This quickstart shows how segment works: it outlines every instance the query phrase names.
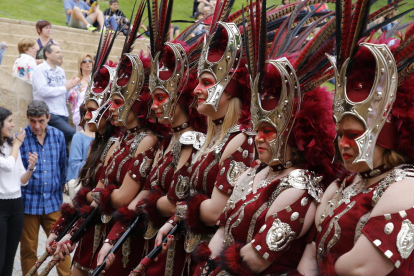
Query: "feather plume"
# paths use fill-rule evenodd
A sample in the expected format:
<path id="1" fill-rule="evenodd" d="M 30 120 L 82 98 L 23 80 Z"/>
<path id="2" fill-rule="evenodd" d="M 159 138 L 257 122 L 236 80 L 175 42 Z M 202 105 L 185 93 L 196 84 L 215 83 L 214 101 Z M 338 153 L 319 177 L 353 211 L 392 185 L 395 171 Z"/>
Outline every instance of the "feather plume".
<path id="1" fill-rule="evenodd" d="M 372 13 L 368 16 L 368 21 L 371 22 L 372 22 L 379 18 L 383 16 L 391 10 L 397 8 L 397 4 L 401 2 L 403 0 L 396 0 L 387 5 L 382 7 L 376 11 Z M 401 4 L 400 6 L 402 6 Z"/>
<path id="2" fill-rule="evenodd" d="M 225 1 L 225 2 L 220 13 L 220 18 L 219 16 L 218 21 L 223 21 L 223 22 L 227 21 L 227 19 L 230 13 L 231 9 L 234 4 L 235 0 L 227 0 L 229 1 Z"/>
<path id="3" fill-rule="evenodd" d="M 132 50 L 132 48 L 137 37 L 137 34 L 142 21 L 142 17 L 143 17 L 146 4 L 145 0 L 140 0 L 140 4 L 139 4 L 138 8 L 133 25 L 132 24 L 131 30 L 127 38 L 127 42 L 125 46 L 124 45 L 124 49 L 123 53 L 130 53 Z"/>
<path id="4" fill-rule="evenodd" d="M 160 20 L 164 18 L 165 15 L 164 23 L 162 26 L 160 22 L 160 27 L 162 28 L 163 32 L 161 33 L 162 35 L 163 40 L 159 42 L 161 43 L 160 48 L 162 48 L 165 42 L 168 41 L 168 35 L 170 31 L 170 27 L 172 15 L 173 4 L 173 0 L 169 0 L 168 2 L 167 9 L 166 11 L 162 10 L 162 13 L 159 15 L 161 16 Z"/>
<path id="5" fill-rule="evenodd" d="M 309 56 L 313 53 L 325 43 L 327 39 L 335 33 L 335 19 L 331 19 L 321 30 L 318 34 L 318 35 L 314 37 L 312 43 L 308 43 L 305 47 L 306 47 L 301 53 L 297 60 L 296 59 L 296 63 L 295 67 L 298 68 L 302 66 L 307 60 Z"/>
<path id="6" fill-rule="evenodd" d="M 242 18 L 241 17 L 244 12 L 248 9 L 248 6 L 244 7 L 241 7 L 243 8 L 237 11 L 232 14 L 231 14 L 227 17 L 226 22 L 233 22 L 237 25 L 238 25 L 242 22 Z"/>
<path id="7" fill-rule="evenodd" d="M 289 47 L 292 46 L 292 42 L 295 38 L 300 30 L 301 30 L 301 27 L 304 26 L 312 15 L 314 14 L 314 11 L 310 12 L 309 12 L 301 21 L 296 24 L 292 25 L 293 28 L 292 29 L 289 33 L 287 37 L 283 43 L 279 50 L 281 53 L 286 52 Z M 312 31 L 317 24 L 316 24 L 308 27 L 310 33 Z M 306 38 L 305 36 L 304 40 Z M 326 15 L 325 18 L 327 17 Z"/>
<path id="8" fill-rule="evenodd" d="M 365 30 L 362 34 L 361 37 L 367 36 L 374 31 L 375 31 L 402 17 L 410 12 L 414 10 L 414 8 L 413 8 L 399 14 L 398 15 L 383 21 L 383 22 L 380 23 L 375 25 L 369 29 Z"/>
<path id="9" fill-rule="evenodd" d="M 210 14 L 186 28 L 183 32 L 182 31 L 176 39 L 177 40 L 185 41 L 187 37 L 189 37 L 198 26 L 204 22 L 204 21 L 212 16 L 212 14 Z"/>
<path id="10" fill-rule="evenodd" d="M 306 40 L 314 29 L 315 26 L 319 28 L 322 23 L 322 28 L 324 28 L 327 24 L 321 22 L 323 21 L 329 16 L 333 14 L 333 12 L 330 13 L 326 13 L 326 15 L 319 18 L 312 22 L 312 25 L 308 27 L 302 28 L 301 29 L 299 33 L 301 33 L 294 40 L 289 48 L 290 52 L 294 52 L 299 51 L 302 47 Z M 306 22 L 305 24 L 306 26 L 310 23 Z"/>
<path id="11" fill-rule="evenodd" d="M 369 5 L 372 0 L 357 0 L 353 15 L 349 32 L 349 36 L 347 40 L 347 46 L 344 58 L 346 58 L 353 55 L 357 44 L 361 37 L 362 32 L 366 25 L 367 17 L 369 10 Z"/>
<path id="12" fill-rule="evenodd" d="M 261 71 L 264 67 L 267 56 L 266 54 L 267 52 L 266 46 L 267 42 L 267 37 L 266 12 L 266 0 L 262 0 L 262 12 L 260 20 L 260 32 L 257 32 L 261 35 L 259 35 L 258 56 L 258 72 L 260 73 Z"/>
<path id="13" fill-rule="evenodd" d="M 337 18 L 337 22 L 341 25 L 337 24 L 336 28 L 337 32 L 336 37 L 336 42 L 337 56 L 340 61 L 346 50 L 348 36 L 350 31 L 352 14 L 352 1 L 346 1 L 338 0 L 339 3 L 336 6 L 337 9 L 341 10 L 341 13 L 340 18 Z M 342 1 L 342 6 L 340 2 L 340 1 Z"/>
<path id="14" fill-rule="evenodd" d="M 401 25 L 402 22 L 404 18 L 403 17 L 398 20 L 398 21 L 390 30 L 386 32 L 386 38 L 390 38 L 393 37 Z"/>
<path id="15" fill-rule="evenodd" d="M 394 56 L 395 59 L 397 63 L 397 65 L 403 64 L 404 61 L 413 55 L 414 47 L 414 40 L 410 40 L 412 41 L 407 45 Z"/>
<path id="16" fill-rule="evenodd" d="M 151 4 L 152 5 L 148 7 L 148 16 L 150 23 L 150 32 L 151 48 L 151 55 L 154 57 L 157 51 L 157 37 L 159 36 L 158 32 L 158 28 L 157 24 L 158 20 L 158 1 L 156 0 L 152 0 Z M 148 0 L 149 3 L 150 0 Z"/>

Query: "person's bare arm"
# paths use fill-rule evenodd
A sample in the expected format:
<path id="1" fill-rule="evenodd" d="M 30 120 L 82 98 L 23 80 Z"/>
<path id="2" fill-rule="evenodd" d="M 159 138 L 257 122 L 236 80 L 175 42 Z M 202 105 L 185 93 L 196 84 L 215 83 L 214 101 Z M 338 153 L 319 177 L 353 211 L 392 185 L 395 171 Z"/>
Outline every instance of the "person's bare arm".
<path id="1" fill-rule="evenodd" d="M 266 220 L 274 214 L 280 212 L 297 201 L 301 199 L 306 191 L 292 188 L 281 193 L 272 204 L 268 211 L 266 215 Z M 252 243 L 250 243 L 241 248 L 240 254 L 246 262 L 249 267 L 251 271 L 258 273 L 263 271 L 270 266 L 271 263 L 260 254 L 259 251 L 254 248 Z M 316 207 L 315 203 L 312 202 L 307 211 L 305 217 L 303 225 L 301 231 L 297 234 L 296 239 L 301 237 L 306 234 L 312 225 L 314 219 Z M 282 223 L 289 223 L 287 220 Z"/>
<path id="2" fill-rule="evenodd" d="M 316 246 L 315 242 L 314 242 L 307 244 L 307 245 L 300 261 L 297 268 L 297 271 L 303 275 L 310 276 L 317 276 L 318 274 L 318 270 L 316 256 Z"/>
<path id="3" fill-rule="evenodd" d="M 113 208 L 118 208 L 124 205 L 128 205 L 134 199 L 141 187 L 145 183 L 138 183 L 127 173 L 120 188 L 112 191 L 111 196 L 111 203 Z M 155 146 L 157 139 L 154 135 L 149 135 L 143 139 L 140 143 L 136 151 L 136 156 L 146 151 Z"/>
<path id="4" fill-rule="evenodd" d="M 378 248 L 363 234 L 357 241 L 352 249 L 348 252 L 340 257 L 335 264 L 335 271 L 340 275 L 386 275 L 392 272 L 395 267 L 392 261 L 386 257 L 384 253 Z M 386 214 L 397 214 L 401 211 L 410 209 L 414 204 L 414 192 L 412 188 L 414 183 L 413 179 L 405 179 L 391 185 L 385 192 L 372 211 L 370 217 L 371 218 L 384 216 Z M 369 220 L 367 224 L 364 228 L 369 224 Z"/>
<path id="5" fill-rule="evenodd" d="M 208 226 L 214 226 L 217 220 L 225 206 L 230 195 L 220 190 L 216 187 L 214 187 L 211 198 L 203 201 L 200 206 L 200 217 L 203 222 Z M 221 164 L 240 147 L 241 147 L 247 138 L 246 134 L 240 133 L 229 142 L 224 150 L 220 160 L 220 164 Z"/>

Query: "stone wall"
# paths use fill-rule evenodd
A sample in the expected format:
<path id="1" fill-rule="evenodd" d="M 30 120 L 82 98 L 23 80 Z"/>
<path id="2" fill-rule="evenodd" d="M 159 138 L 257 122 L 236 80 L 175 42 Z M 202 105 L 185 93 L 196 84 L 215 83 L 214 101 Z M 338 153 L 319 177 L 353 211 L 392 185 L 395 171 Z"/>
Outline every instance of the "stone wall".
<path id="1" fill-rule="evenodd" d="M 14 131 L 17 132 L 20 127 L 24 128 L 27 124 L 26 112 L 28 104 L 33 100 L 32 91 L 32 85 L 27 83 L 19 78 L 15 77 L 8 72 L 0 68 L 0 106 L 8 109 L 12 111 L 13 115 L 13 119 L 15 126 Z"/>

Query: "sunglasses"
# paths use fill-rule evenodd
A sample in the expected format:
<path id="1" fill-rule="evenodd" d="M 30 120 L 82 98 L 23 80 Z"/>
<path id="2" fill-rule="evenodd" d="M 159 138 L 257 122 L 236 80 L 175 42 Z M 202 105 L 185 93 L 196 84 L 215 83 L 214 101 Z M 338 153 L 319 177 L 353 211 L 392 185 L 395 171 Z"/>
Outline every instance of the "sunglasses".
<path id="1" fill-rule="evenodd" d="M 82 63 L 86 64 L 87 63 L 91 63 L 94 61 L 90 60 L 82 60 Z"/>
<path id="2" fill-rule="evenodd" d="M 30 116 L 40 116 L 44 114 L 48 114 L 49 112 L 49 110 L 47 110 L 39 108 L 40 109 L 36 108 L 31 108 L 27 110 L 27 115 Z"/>

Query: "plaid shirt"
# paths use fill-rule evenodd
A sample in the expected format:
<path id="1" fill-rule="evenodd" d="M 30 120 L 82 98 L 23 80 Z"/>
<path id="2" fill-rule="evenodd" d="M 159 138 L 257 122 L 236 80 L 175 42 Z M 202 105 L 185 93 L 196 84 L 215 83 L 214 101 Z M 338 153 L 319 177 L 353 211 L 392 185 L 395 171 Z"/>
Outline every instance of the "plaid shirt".
<path id="1" fill-rule="evenodd" d="M 43 146 L 39 142 L 29 125 L 25 128 L 26 133 L 26 137 L 20 149 L 23 164 L 27 169 L 28 165 L 28 153 L 38 152 L 38 160 L 36 164 L 36 169 L 29 181 L 28 185 L 22 188 L 22 198 L 24 205 L 24 213 L 34 215 L 39 215 L 48 214 L 59 210 L 62 200 L 62 187 L 65 183 L 66 171 L 66 148 L 64 134 L 59 130 L 50 126 L 47 127 L 46 135 Z"/>

